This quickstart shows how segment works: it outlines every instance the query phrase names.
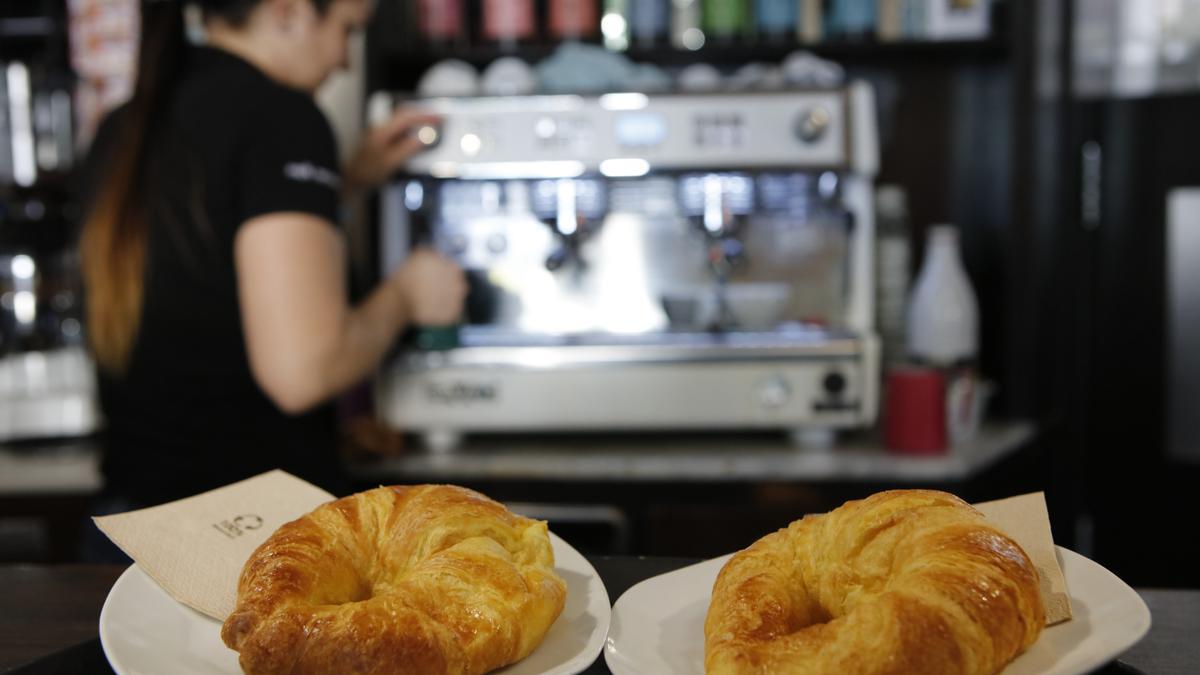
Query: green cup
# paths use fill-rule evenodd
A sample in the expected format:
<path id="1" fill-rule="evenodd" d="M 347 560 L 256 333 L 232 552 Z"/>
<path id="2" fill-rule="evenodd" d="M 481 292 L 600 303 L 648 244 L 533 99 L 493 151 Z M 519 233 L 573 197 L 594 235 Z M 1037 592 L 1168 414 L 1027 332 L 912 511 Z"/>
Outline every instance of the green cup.
<path id="1" fill-rule="evenodd" d="M 459 325 L 447 325 L 445 326 L 419 326 L 414 329 L 414 343 L 417 349 L 425 351 L 443 351 L 459 347 Z"/>

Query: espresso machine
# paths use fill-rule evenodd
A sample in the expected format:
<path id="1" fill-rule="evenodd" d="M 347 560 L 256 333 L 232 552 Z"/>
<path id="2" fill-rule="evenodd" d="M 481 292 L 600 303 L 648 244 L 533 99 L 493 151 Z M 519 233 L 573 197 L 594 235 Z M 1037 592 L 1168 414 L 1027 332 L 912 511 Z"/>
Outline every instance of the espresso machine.
<path id="1" fill-rule="evenodd" d="M 766 93 L 648 95 L 637 93 L 407 100 L 403 104 L 437 114 L 442 122 L 416 132 L 427 148 L 381 193 L 379 251 L 382 271 L 393 270 L 416 245 L 430 245 L 462 265 L 471 283 L 466 315 L 456 330 L 408 345 L 382 368 L 376 379 L 376 405 L 383 422 L 421 435 L 432 449 L 453 449 L 468 434 L 622 430 L 782 430 L 799 439 L 829 439 L 836 430 L 870 425 L 876 417 L 879 394 L 879 349 L 872 318 L 873 179 L 879 163 L 873 92 L 862 82 L 844 88 Z M 382 92 L 369 101 L 369 116 L 383 120 L 398 101 Z"/>

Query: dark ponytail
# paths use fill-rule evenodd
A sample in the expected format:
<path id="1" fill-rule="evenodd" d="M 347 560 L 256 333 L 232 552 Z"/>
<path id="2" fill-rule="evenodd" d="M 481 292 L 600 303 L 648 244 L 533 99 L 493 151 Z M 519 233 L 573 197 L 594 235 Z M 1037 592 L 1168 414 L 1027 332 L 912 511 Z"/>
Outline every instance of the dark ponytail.
<path id="1" fill-rule="evenodd" d="M 82 230 L 81 241 L 82 268 L 87 297 L 87 322 L 89 343 L 99 365 L 109 372 L 121 372 L 125 369 L 139 326 L 143 298 L 148 228 L 148 216 L 143 193 L 149 147 L 160 125 L 173 86 L 182 72 L 188 54 L 183 3 L 171 0 L 153 0 L 142 3 L 142 23 L 136 84 L 133 95 L 118 121 L 116 151 Z"/>

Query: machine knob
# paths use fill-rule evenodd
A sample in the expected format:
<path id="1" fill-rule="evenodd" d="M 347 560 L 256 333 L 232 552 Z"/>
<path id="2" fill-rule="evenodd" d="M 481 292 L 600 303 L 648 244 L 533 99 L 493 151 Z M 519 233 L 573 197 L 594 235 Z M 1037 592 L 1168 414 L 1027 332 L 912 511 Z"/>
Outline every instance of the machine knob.
<path id="1" fill-rule="evenodd" d="M 825 391 L 832 396 L 837 397 L 845 391 L 847 382 L 844 375 L 838 372 L 830 372 L 824 378 L 822 384 Z"/>
<path id="2" fill-rule="evenodd" d="M 414 135 L 424 148 L 432 148 L 438 145 L 443 137 L 439 126 L 431 124 L 427 124 L 419 127 L 415 130 Z"/>
<path id="3" fill-rule="evenodd" d="M 796 119 L 794 126 L 794 132 L 801 141 L 811 143 L 820 139 L 827 131 L 831 122 L 831 116 L 829 110 L 823 106 L 817 105 L 801 112 Z"/>
<path id="4" fill-rule="evenodd" d="M 764 408 L 775 409 L 779 408 L 787 404 L 791 399 L 792 393 L 791 388 L 783 377 L 773 377 L 762 385 L 759 390 L 759 402 Z"/>

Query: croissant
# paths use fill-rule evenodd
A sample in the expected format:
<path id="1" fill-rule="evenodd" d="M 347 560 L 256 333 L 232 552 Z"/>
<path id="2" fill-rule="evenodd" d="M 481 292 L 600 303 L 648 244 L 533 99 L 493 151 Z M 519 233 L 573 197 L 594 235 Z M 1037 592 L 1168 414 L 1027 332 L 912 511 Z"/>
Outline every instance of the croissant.
<path id="1" fill-rule="evenodd" d="M 287 673 L 483 673 L 520 660 L 535 649 L 564 607 L 567 585 L 557 574 L 546 524 L 512 514 L 505 507 L 474 491 L 450 485 L 381 487 L 330 502 L 281 527 L 250 556 L 239 578 L 236 609 L 223 624 L 221 636 L 226 645 L 240 653 L 239 662 L 248 675 Z"/>
<path id="2" fill-rule="evenodd" d="M 879 493 L 844 505 L 827 514 L 808 516 L 762 539 L 730 558 L 717 577 L 705 623 L 705 666 L 708 673 L 877 674 L 994 674 L 1037 639 L 1045 623 L 1037 571 L 1020 546 L 986 522 L 982 514 L 950 493 L 923 490 L 900 490 Z"/>

